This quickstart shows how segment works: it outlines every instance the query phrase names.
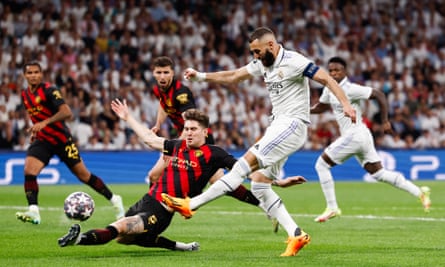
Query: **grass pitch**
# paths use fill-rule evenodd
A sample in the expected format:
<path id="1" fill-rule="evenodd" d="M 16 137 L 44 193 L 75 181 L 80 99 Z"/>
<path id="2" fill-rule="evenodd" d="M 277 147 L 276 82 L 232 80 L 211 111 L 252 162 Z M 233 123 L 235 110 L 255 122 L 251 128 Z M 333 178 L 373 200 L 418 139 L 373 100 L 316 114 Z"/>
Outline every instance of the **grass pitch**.
<path id="1" fill-rule="evenodd" d="M 187 242 L 197 241 L 202 245 L 199 252 L 184 252 L 120 245 L 113 241 L 105 245 L 91 246 L 58 247 L 57 239 L 66 233 L 72 222 L 66 218 L 63 212 L 63 201 L 68 194 L 75 191 L 85 191 L 93 197 L 96 203 L 96 210 L 89 220 L 81 223 L 83 231 L 93 228 L 103 228 L 114 220 L 114 212 L 109 202 L 85 185 L 72 185 L 40 186 L 41 225 L 22 223 L 15 218 L 15 211 L 26 210 L 26 202 L 22 186 L 0 186 L 0 231 L 1 235 L 0 266 L 194 266 L 400 266 L 445 266 L 445 182 L 421 182 L 431 187 L 433 205 L 430 214 L 424 213 L 419 201 L 407 193 L 382 183 L 340 182 L 336 184 L 338 202 L 344 215 L 322 224 L 316 223 L 312 220 L 325 209 L 325 202 L 318 183 L 309 183 L 284 189 L 275 188 L 295 220 L 313 239 L 296 257 L 278 257 L 285 249 L 286 232 L 281 228 L 277 234 L 273 234 L 271 223 L 259 209 L 225 196 L 201 208 L 192 219 L 186 220 L 177 214 L 171 225 L 163 235 L 172 239 Z M 129 207 L 145 193 L 148 187 L 144 184 L 134 185 L 111 185 L 112 190 L 123 196 L 125 206 Z"/>

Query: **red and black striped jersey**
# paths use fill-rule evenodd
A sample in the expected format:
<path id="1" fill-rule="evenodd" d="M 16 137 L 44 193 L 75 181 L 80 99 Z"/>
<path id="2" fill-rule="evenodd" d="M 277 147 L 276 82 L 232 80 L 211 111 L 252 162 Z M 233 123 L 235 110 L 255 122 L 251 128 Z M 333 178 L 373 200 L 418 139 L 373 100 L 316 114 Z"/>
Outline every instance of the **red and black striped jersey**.
<path id="1" fill-rule="evenodd" d="M 182 132 L 184 125 L 184 120 L 182 116 L 183 112 L 189 109 L 196 108 L 194 97 L 190 89 L 182 84 L 180 81 L 173 80 L 172 84 L 168 90 L 164 91 L 160 90 L 158 86 L 154 86 L 153 91 L 156 96 L 159 100 L 160 104 L 163 109 L 167 114 L 174 126 L 180 134 Z"/>
<path id="2" fill-rule="evenodd" d="M 33 123 L 37 123 L 45 120 L 57 113 L 60 105 L 65 104 L 65 102 L 60 91 L 49 83 L 42 83 L 33 93 L 28 89 L 22 91 L 22 101 Z M 44 128 L 38 132 L 35 138 L 42 141 L 46 141 L 52 144 L 65 143 L 71 136 L 69 129 L 63 121 L 59 121 L 54 123 L 49 124 Z"/>
<path id="3" fill-rule="evenodd" d="M 237 160 L 234 156 L 230 154 L 218 146 L 206 144 L 196 149 L 188 148 L 185 140 L 166 140 L 164 144 L 164 154 L 171 156 L 170 162 L 160 178 L 150 189 L 148 194 L 162 202 L 161 193 L 166 193 L 172 196 L 181 197 L 192 197 L 200 194 L 211 178 L 220 168 L 231 169 Z"/>

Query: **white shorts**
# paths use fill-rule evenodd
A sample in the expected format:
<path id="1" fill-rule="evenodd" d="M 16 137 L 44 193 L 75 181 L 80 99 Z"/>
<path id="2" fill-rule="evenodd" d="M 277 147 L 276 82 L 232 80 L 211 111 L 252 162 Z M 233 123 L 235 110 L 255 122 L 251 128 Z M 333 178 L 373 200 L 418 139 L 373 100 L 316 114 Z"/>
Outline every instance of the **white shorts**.
<path id="1" fill-rule="evenodd" d="M 290 155 L 299 150 L 303 145 L 307 137 L 307 125 L 302 120 L 281 115 L 276 117 L 271 123 L 264 134 L 261 139 L 248 150 L 255 155 L 259 163 L 261 173 L 270 179 L 278 178 L 281 170 Z"/>
<path id="2" fill-rule="evenodd" d="M 371 133 L 367 127 L 363 125 L 354 128 L 349 131 L 341 136 L 328 146 L 324 151 L 336 164 L 340 164 L 344 162 L 352 156 L 355 156 L 356 160 L 359 162 L 362 167 L 367 163 L 372 163 L 381 161 L 381 160 L 375 148 L 374 141 Z"/>

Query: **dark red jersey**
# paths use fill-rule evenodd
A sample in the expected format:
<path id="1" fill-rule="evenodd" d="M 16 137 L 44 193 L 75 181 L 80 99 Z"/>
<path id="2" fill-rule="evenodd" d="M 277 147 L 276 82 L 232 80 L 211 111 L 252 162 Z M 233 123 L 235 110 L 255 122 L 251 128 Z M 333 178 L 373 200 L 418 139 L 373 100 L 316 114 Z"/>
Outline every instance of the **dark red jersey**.
<path id="1" fill-rule="evenodd" d="M 219 168 L 231 169 L 235 163 L 237 159 L 218 146 L 205 144 L 197 149 L 193 149 L 187 148 L 185 140 L 166 140 L 164 144 L 164 154 L 171 156 L 170 162 L 160 178 L 150 189 L 148 194 L 162 202 L 161 193 L 166 193 L 170 195 L 183 198 L 187 196 L 192 197 L 200 194 L 211 178 Z"/>
<path id="2" fill-rule="evenodd" d="M 174 126 L 177 130 L 179 134 L 182 132 L 184 125 L 184 120 L 182 117 L 182 113 L 187 110 L 192 108 L 196 108 L 195 101 L 192 93 L 190 89 L 182 84 L 180 81 L 173 80 L 172 84 L 168 90 L 164 92 L 165 91 L 160 90 L 158 86 L 154 86 L 153 91 L 154 93 L 160 101 L 160 104 L 163 109 L 168 115 Z"/>
<path id="3" fill-rule="evenodd" d="M 60 105 L 64 104 L 65 102 L 61 94 L 60 90 L 48 83 L 42 83 L 33 93 L 28 89 L 22 91 L 22 101 L 33 123 L 37 123 L 45 120 L 57 113 Z M 63 121 L 59 121 L 48 125 L 36 134 L 35 138 L 38 140 L 45 141 L 54 144 L 66 143 L 71 136 L 69 129 Z"/>

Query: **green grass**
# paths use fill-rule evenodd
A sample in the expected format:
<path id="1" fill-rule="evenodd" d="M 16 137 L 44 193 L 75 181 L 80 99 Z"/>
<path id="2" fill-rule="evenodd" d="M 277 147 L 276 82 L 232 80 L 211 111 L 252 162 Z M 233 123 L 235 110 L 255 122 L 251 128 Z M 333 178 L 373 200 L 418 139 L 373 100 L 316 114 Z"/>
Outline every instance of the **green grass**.
<path id="1" fill-rule="evenodd" d="M 23 186 L 0 186 L 0 231 L 1 235 L 0 266 L 225 266 L 439 266 L 445 263 L 445 182 L 431 182 L 424 183 L 432 188 L 433 208 L 429 214 L 425 214 L 418 200 L 406 193 L 381 183 L 376 184 L 340 182 L 336 184 L 338 202 L 344 215 L 321 225 L 313 222 L 313 218 L 325 209 L 325 205 L 319 184 L 313 183 L 277 190 L 295 220 L 312 238 L 312 242 L 295 257 L 283 258 L 278 256 L 284 251 L 286 234 L 282 229 L 274 235 L 270 222 L 258 208 L 241 203 L 229 197 L 223 197 L 201 208 L 191 220 L 185 220 L 177 214 L 164 236 L 186 242 L 197 241 L 202 245 L 199 252 L 180 252 L 154 248 L 144 248 L 120 245 L 113 241 L 101 246 L 80 246 L 61 248 L 57 246 L 57 239 L 66 232 L 72 222 L 65 218 L 62 209 L 64 199 L 69 193 L 80 190 L 90 193 L 96 201 L 96 209 L 92 218 L 81 224 L 83 230 L 104 227 L 114 220 L 114 213 L 108 202 L 84 185 L 58 186 L 40 186 L 41 226 L 18 222 L 15 217 L 15 211 L 26 209 Z M 126 207 L 138 200 L 147 190 L 147 185 L 111 185 L 112 189 L 123 196 Z"/>

